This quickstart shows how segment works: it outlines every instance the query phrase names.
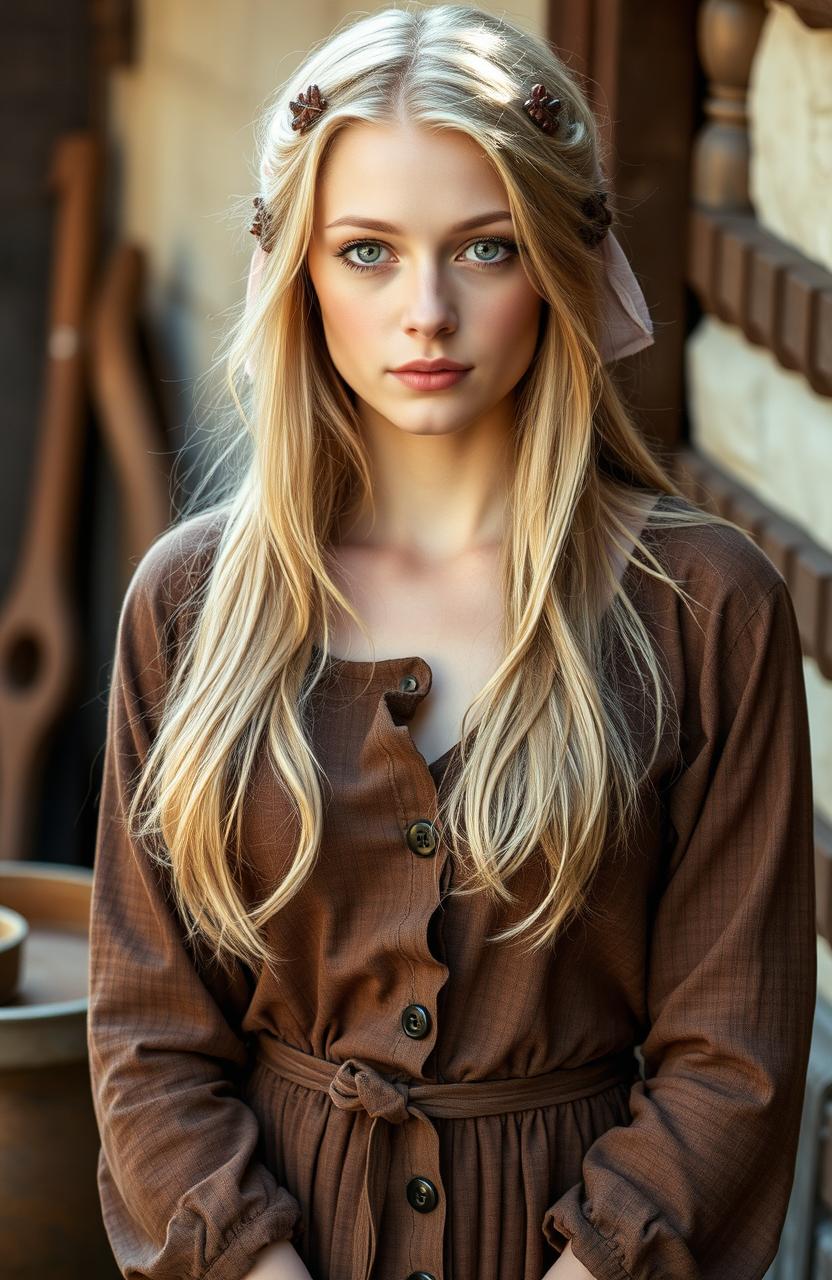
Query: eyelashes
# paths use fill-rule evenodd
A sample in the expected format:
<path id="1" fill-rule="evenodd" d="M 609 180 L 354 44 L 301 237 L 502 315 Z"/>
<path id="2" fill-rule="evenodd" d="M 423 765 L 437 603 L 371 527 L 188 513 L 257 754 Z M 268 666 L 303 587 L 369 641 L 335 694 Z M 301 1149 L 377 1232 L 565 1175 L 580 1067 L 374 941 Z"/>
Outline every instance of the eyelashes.
<path id="1" fill-rule="evenodd" d="M 515 241 L 507 237 L 496 235 L 487 237 L 481 237 L 467 245 L 466 250 L 480 244 L 497 244 L 508 250 L 508 256 L 490 261 L 478 261 L 467 259 L 468 264 L 480 270 L 490 270 L 502 266 L 518 254 L 518 247 Z M 386 247 L 379 241 L 364 238 L 351 241 L 341 246 L 336 255 L 346 267 L 359 272 L 373 272 L 388 265 L 387 263 L 361 264 L 345 256 L 354 248 L 367 245 Z"/>

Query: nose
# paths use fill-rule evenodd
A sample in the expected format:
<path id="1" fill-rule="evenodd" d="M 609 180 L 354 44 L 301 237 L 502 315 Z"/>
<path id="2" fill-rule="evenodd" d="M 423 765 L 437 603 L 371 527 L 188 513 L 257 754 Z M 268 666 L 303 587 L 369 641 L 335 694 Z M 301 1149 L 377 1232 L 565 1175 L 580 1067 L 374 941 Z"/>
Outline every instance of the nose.
<path id="1" fill-rule="evenodd" d="M 404 332 L 431 337 L 440 332 L 454 332 L 458 326 L 457 307 L 451 295 L 451 287 L 441 272 L 433 266 L 427 266 L 414 272 L 405 287 L 408 291 L 408 298 L 403 310 L 402 327 Z"/>

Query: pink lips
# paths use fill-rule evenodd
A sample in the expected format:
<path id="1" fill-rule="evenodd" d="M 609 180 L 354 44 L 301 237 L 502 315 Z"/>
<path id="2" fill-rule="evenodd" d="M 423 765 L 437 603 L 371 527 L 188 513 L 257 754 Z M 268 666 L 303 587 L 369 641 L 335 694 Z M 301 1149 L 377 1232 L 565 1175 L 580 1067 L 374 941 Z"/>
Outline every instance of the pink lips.
<path id="1" fill-rule="evenodd" d="M 464 368 L 446 368 L 433 372 L 403 369 L 390 371 L 407 386 L 415 390 L 422 391 L 441 390 L 451 387 L 463 379 L 470 370 Z"/>

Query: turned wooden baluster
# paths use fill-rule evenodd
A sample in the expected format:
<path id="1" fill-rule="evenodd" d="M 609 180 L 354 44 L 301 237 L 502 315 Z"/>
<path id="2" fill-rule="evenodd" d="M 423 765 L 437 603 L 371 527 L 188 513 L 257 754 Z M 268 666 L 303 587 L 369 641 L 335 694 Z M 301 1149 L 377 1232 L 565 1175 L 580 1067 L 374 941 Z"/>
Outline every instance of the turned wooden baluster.
<path id="1" fill-rule="evenodd" d="M 694 144 L 692 160 L 692 197 L 695 203 L 706 208 L 750 213 L 749 188 L 749 145 L 746 102 L 751 65 L 766 14 L 762 0 L 704 0 L 697 18 L 697 38 L 701 63 L 708 80 L 708 92 L 704 102 L 706 120 Z"/>

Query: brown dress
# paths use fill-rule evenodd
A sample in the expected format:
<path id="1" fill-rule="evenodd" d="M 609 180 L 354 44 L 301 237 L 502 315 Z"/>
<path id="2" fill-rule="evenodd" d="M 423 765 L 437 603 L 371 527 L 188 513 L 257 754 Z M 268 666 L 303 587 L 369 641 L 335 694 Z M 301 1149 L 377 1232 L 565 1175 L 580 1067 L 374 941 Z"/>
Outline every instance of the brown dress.
<path id="1" fill-rule="evenodd" d="M 623 579 L 661 652 L 679 712 L 681 732 L 667 734 L 643 794 L 643 817 L 627 849 L 611 848 L 591 889 L 591 912 L 535 958 L 485 940 L 538 902 L 545 880 L 534 858 L 510 882 L 518 903 L 497 911 L 481 896 L 446 898 L 456 870 L 431 820 L 445 769 L 456 766 L 457 748 L 429 765 L 415 746 L 407 721 L 431 687 L 431 669 L 419 654 L 371 663 L 330 660 L 309 730 L 327 779 L 322 849 L 311 880 L 271 925 L 271 941 L 288 960 L 279 972 L 239 970 L 227 981 L 197 961 L 171 908 L 161 874 L 124 832 L 122 816 L 131 779 L 149 747 L 183 621 L 178 609 L 186 571 L 207 571 L 221 516 L 197 516 L 170 531 L 143 557 L 124 599 L 113 672 L 91 919 L 89 1047 L 93 1093 L 101 1138 L 99 1185 L 106 1229 L 123 1275 L 158 1280 L 242 1280 L 265 1244 L 291 1235 L 315 1280 L 540 1280 L 566 1243 L 598 1280 L 760 1280 L 775 1253 L 792 1183 L 816 991 L 812 783 L 800 639 L 785 581 L 766 556 L 734 530 L 703 528 L 647 532 L 651 548 L 699 603 L 693 619 L 672 591 L 630 566 Z M 296 830 L 290 807 L 262 756 L 245 812 L 246 894 L 261 900 L 288 868 Z M 653 723 L 634 686 L 626 706 L 646 751 Z"/>

